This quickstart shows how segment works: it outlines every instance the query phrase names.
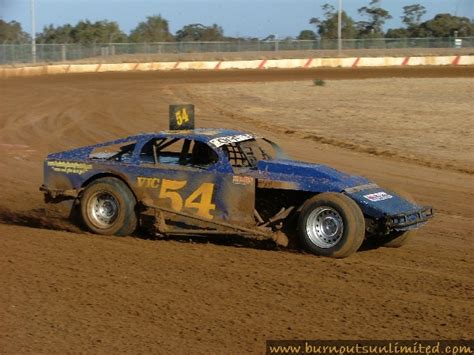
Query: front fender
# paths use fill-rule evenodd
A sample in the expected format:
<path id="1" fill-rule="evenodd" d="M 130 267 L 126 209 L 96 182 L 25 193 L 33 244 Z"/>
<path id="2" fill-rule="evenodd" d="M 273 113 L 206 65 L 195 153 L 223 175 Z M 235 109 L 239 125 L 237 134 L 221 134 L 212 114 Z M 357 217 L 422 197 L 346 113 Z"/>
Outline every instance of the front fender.
<path id="1" fill-rule="evenodd" d="M 423 207 L 415 203 L 409 201 L 392 191 L 381 188 L 375 184 L 369 184 L 346 189 L 345 188 L 344 193 L 354 200 L 359 206 L 364 214 L 369 217 L 376 219 L 389 216 L 393 216 L 415 212 L 423 209 Z"/>

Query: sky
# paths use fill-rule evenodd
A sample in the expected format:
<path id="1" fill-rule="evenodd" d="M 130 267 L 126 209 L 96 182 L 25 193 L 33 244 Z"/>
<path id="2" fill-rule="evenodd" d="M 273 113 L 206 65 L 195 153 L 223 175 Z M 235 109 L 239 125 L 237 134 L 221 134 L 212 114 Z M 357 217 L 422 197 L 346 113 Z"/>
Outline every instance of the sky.
<path id="1" fill-rule="evenodd" d="M 297 36 L 302 29 L 315 29 L 308 23 L 310 18 L 322 16 L 321 4 L 332 3 L 337 7 L 337 0 L 207 0 L 36 0 L 36 32 L 40 32 L 46 24 L 60 25 L 68 23 L 75 24 L 80 20 L 87 19 L 93 21 L 105 19 L 118 22 L 122 30 L 127 33 L 148 16 L 160 14 L 169 21 L 171 33 L 174 33 L 186 24 L 197 23 L 208 25 L 215 23 L 223 27 L 226 36 L 264 37 L 273 34 L 280 38 Z M 386 23 L 385 28 L 401 27 L 402 6 L 418 3 L 426 6 L 427 12 L 423 19 L 428 19 L 439 13 L 447 13 L 474 18 L 474 0 L 381 0 L 381 6 L 390 12 L 393 18 Z M 0 0 L 0 19 L 7 21 L 19 21 L 26 32 L 31 32 L 30 15 L 30 0 Z M 368 4 L 370 0 L 343 0 L 343 9 L 356 20 L 360 20 L 357 9 Z"/>

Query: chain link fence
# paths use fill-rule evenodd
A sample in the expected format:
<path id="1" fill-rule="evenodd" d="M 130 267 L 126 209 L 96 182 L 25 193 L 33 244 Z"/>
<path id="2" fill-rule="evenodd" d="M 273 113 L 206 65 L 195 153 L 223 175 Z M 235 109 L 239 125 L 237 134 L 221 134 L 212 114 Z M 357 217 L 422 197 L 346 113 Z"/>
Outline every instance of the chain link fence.
<path id="1" fill-rule="evenodd" d="M 332 51 L 337 50 L 338 46 L 337 40 L 284 40 L 268 41 L 246 40 L 222 42 L 175 42 L 141 43 L 71 44 L 36 44 L 36 62 L 41 63 L 64 62 L 87 60 L 100 60 L 116 56 L 131 55 L 148 55 L 152 54 L 156 56 L 170 54 L 213 53 L 273 52 L 292 51 Z M 447 49 L 474 48 L 474 37 L 466 37 L 464 38 L 413 38 L 391 39 L 387 38 L 377 39 L 347 39 L 342 41 L 343 54 L 347 51 L 362 50 L 360 51 L 375 49 L 379 50 L 410 49 Z M 14 44 L 2 43 L 0 47 L 0 64 L 34 63 L 31 44 Z"/>

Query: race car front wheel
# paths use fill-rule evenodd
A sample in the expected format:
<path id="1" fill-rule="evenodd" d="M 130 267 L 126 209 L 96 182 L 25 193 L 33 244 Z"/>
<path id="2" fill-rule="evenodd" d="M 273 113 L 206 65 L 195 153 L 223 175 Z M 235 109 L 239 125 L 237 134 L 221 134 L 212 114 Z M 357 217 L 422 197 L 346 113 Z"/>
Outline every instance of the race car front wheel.
<path id="1" fill-rule="evenodd" d="M 357 251 L 363 242 L 365 234 L 365 224 L 363 215 L 360 209 L 354 201 L 345 195 L 338 193 L 321 193 L 306 201 L 301 210 L 298 221 L 298 232 L 301 243 L 308 250 L 317 255 L 328 256 L 338 258 L 343 258 L 348 256 Z"/>
<path id="2" fill-rule="evenodd" d="M 80 202 L 80 207 L 82 219 L 85 225 L 94 233 L 106 235 L 117 235 L 122 236 L 131 234 L 136 229 L 137 223 L 137 217 L 135 212 L 136 200 L 133 194 L 128 187 L 121 180 L 111 177 L 105 177 L 97 180 L 88 185 L 81 197 Z"/>

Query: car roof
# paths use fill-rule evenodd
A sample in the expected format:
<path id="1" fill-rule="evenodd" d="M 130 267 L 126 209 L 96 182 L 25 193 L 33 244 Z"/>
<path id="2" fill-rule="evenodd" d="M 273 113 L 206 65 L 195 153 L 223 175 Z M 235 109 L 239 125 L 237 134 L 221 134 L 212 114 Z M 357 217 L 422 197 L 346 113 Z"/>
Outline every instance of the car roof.
<path id="1" fill-rule="evenodd" d="M 192 139 L 208 143 L 212 140 L 218 138 L 240 135 L 246 135 L 250 133 L 231 129 L 200 128 L 197 128 L 190 130 L 166 130 L 154 133 L 144 133 L 135 137 L 145 138 L 164 137 L 175 138 Z"/>

